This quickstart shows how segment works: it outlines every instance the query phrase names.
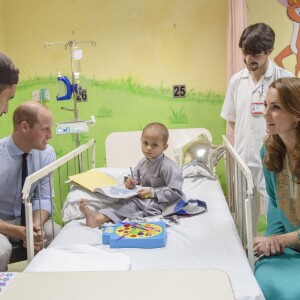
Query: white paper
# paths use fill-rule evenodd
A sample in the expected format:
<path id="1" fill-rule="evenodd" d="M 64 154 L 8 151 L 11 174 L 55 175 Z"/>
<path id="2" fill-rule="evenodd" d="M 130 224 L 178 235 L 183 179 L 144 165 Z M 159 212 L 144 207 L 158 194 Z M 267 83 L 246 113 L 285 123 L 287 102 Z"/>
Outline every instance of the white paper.
<path id="1" fill-rule="evenodd" d="M 122 186 L 106 186 L 108 187 L 103 187 L 94 189 L 94 193 L 95 192 L 101 193 L 109 197 L 114 198 L 129 198 L 137 195 L 139 190 L 141 189 L 141 186 L 137 186 L 133 189 L 127 189 L 126 187 Z"/>

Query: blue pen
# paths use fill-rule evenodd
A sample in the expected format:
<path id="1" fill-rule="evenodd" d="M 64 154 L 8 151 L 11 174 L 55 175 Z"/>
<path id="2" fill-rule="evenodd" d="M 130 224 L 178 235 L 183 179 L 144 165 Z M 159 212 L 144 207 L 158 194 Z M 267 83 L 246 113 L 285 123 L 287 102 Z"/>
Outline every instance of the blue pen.
<path id="1" fill-rule="evenodd" d="M 134 176 L 132 168 L 130 167 L 131 176 L 134 181 Z"/>

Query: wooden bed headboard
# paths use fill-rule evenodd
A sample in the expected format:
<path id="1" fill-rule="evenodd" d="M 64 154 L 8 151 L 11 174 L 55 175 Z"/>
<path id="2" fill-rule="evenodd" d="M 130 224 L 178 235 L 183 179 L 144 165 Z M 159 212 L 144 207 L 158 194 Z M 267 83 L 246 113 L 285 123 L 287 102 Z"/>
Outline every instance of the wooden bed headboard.
<path id="1" fill-rule="evenodd" d="M 128 132 L 114 132 L 108 135 L 106 139 L 105 145 L 106 151 L 106 166 L 109 167 L 120 168 L 124 168 L 135 167 L 136 165 L 143 156 L 141 149 L 140 139 L 142 131 L 132 131 Z M 168 147 L 165 151 L 165 154 L 172 160 L 176 161 L 175 156 L 173 151 L 177 148 L 184 145 L 191 140 L 195 138 L 201 134 L 205 134 L 210 141 L 212 141 L 212 137 L 210 132 L 204 128 L 187 128 L 185 129 L 169 129 L 169 136 Z"/>

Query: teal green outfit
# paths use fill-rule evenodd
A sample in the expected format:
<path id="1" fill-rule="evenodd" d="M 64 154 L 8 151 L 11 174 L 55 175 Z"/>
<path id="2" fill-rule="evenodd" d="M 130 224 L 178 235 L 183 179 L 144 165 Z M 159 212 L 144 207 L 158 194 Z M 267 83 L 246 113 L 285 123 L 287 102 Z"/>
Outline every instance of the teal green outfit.
<path id="1" fill-rule="evenodd" d="M 288 233 L 297 230 L 300 226 L 300 185 L 298 189 L 293 182 L 289 170 L 289 164 L 286 157 L 284 160 L 284 167 L 282 171 L 278 173 L 270 172 L 263 166 L 267 190 L 269 197 L 269 202 L 267 218 L 267 229 L 264 236 Z M 264 257 L 257 261 L 255 267 L 255 276 L 264 294 L 266 300 L 296 300 L 300 299 L 300 253 L 290 248 L 286 248 L 283 255 Z M 261 148 L 261 157 L 265 157 L 265 147 Z"/>

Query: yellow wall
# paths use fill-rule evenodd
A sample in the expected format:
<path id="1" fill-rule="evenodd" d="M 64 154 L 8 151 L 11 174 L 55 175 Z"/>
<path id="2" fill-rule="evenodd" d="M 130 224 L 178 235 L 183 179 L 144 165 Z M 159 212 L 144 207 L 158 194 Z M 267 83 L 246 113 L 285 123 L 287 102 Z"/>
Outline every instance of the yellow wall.
<path id="1" fill-rule="evenodd" d="M 2 17 L 3 13 L 1 13 L 0 18 L 0 49 L 3 51 L 5 51 L 5 44 L 4 39 L 5 29 L 4 22 L 4 18 Z M 4 12 L 3 6 L 4 2 L 4 0 L 0 0 L 0 12 Z"/>
<path id="2" fill-rule="evenodd" d="M 186 84 L 188 90 L 208 91 L 212 90 L 219 93 L 225 93 L 226 88 L 225 71 L 227 0 L 218 1 L 204 0 L 53 0 L 0 0 L 0 49 L 8 53 L 21 70 L 21 79 L 33 78 L 37 75 L 56 75 L 59 70 L 66 75 L 70 74 L 69 52 L 62 46 L 52 46 L 47 50 L 43 49 L 46 42 L 67 41 L 71 39 L 82 40 L 94 40 L 98 43 L 95 48 L 87 44 L 83 45 L 84 57 L 82 61 L 82 75 L 100 80 L 122 78 L 132 75 L 145 85 L 170 87 L 174 84 Z M 292 22 L 286 17 L 286 10 L 277 0 L 246 0 L 247 5 L 248 23 L 265 22 L 271 25 L 276 33 L 275 49 L 271 58 L 275 57 L 289 43 L 292 30 Z M 291 56 L 284 60 L 287 69 L 294 71 L 295 56 Z"/>
<path id="3" fill-rule="evenodd" d="M 219 93 L 224 93 L 226 88 L 225 67 L 227 0 L 218 1 L 204 0 L 59 0 L 0 0 L 3 5 L 0 19 L 4 21 L 6 38 L 4 47 L 9 55 L 13 58 L 21 71 L 21 79 L 33 78 L 37 75 L 56 75 L 58 69 L 65 73 L 70 73 L 69 52 L 62 46 L 52 46 L 47 50 L 43 49 L 46 42 L 67 41 L 71 39 L 82 40 L 94 40 L 98 43 L 95 48 L 88 45 L 83 45 L 82 75 L 100 80 L 126 77 L 130 75 L 147 85 L 170 87 L 174 84 L 186 84 L 188 90 L 193 89 L 206 92 L 212 90 Z M 73 37 L 72 31 L 76 32 Z"/>

